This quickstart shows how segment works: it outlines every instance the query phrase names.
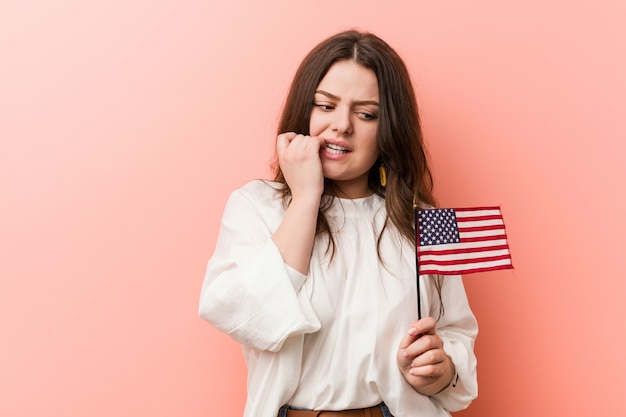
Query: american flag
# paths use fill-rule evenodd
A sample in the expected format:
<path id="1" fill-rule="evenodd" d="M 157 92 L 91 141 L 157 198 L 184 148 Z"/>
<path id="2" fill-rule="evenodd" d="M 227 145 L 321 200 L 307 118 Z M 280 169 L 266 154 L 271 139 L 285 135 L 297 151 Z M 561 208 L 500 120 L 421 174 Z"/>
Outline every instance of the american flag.
<path id="1" fill-rule="evenodd" d="M 502 215 L 499 207 L 479 207 L 475 208 L 463 208 L 425 209 L 419 210 L 418 217 L 419 228 L 418 233 L 418 256 L 419 274 L 429 274 L 454 275 L 513 268 Z"/>

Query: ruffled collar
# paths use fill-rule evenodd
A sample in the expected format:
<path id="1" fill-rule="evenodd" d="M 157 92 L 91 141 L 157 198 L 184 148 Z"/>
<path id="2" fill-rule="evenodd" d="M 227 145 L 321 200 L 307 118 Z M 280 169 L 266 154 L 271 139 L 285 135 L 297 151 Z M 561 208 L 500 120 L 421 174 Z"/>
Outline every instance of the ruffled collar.
<path id="1" fill-rule="evenodd" d="M 332 206 L 325 212 L 326 215 L 332 217 L 359 218 L 370 218 L 383 208 L 385 200 L 381 197 L 375 194 L 366 197 L 353 199 L 334 197 L 332 202 Z M 328 199 L 329 197 L 324 197 Z"/>

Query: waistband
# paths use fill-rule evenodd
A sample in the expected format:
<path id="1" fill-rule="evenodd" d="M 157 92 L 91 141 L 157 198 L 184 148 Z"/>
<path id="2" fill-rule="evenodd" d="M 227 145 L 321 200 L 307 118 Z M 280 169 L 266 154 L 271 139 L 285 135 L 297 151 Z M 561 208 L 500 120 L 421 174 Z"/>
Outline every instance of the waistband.
<path id="1" fill-rule="evenodd" d="M 368 408 L 345 410 L 340 411 L 308 410 L 294 409 L 287 406 L 283 406 L 278 414 L 279 417 L 283 416 L 288 417 L 384 417 L 381 406 L 377 405 Z"/>

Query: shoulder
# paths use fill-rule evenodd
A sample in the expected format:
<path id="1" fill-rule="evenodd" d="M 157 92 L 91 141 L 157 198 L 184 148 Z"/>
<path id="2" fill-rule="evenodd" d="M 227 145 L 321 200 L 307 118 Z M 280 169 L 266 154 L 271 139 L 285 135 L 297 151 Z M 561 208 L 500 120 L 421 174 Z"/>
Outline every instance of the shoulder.
<path id="1" fill-rule="evenodd" d="M 264 180 L 252 180 L 232 192 L 229 199 L 228 206 L 248 206 L 256 211 L 263 212 L 279 212 L 283 211 L 282 196 L 280 190 L 281 184 L 276 182 Z"/>
<path id="2" fill-rule="evenodd" d="M 261 202 L 262 201 L 280 201 L 281 199 L 280 188 L 281 184 L 276 182 L 265 180 L 252 180 L 232 192 L 232 195 L 236 195 L 243 198 L 253 201 Z"/>

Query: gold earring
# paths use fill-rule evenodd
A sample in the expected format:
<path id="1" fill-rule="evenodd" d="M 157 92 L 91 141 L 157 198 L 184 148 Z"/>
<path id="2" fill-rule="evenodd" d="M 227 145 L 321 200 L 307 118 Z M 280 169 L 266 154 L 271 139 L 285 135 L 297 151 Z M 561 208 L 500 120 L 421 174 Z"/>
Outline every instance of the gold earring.
<path id="1" fill-rule="evenodd" d="M 383 163 L 380 164 L 379 169 L 380 183 L 382 187 L 386 187 L 387 183 L 387 176 L 386 169 Z"/>

